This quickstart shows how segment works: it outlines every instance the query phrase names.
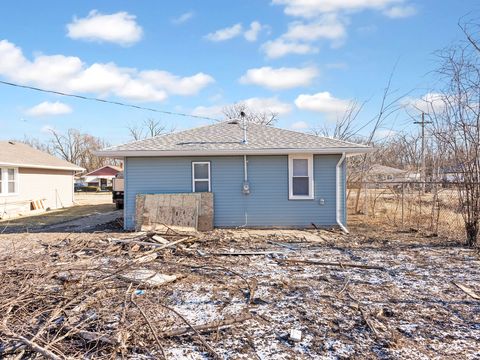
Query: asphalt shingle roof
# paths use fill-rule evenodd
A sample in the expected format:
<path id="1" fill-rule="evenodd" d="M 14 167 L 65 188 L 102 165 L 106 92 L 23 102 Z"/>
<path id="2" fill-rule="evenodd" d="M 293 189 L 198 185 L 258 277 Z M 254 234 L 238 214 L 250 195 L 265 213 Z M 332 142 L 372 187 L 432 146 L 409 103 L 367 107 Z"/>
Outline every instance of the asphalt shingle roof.
<path id="1" fill-rule="evenodd" d="M 76 165 L 51 155 L 47 153 L 33 148 L 23 143 L 8 141 L 0 141 L 0 166 L 4 165 L 5 166 L 28 167 L 43 168 L 80 171 L 84 169 Z"/>
<path id="2" fill-rule="evenodd" d="M 137 141 L 104 149 L 101 153 L 128 152 L 165 151 L 184 152 L 198 151 L 200 156 L 202 152 L 215 151 L 247 151 L 290 150 L 300 150 L 304 149 L 313 150 L 338 149 L 339 154 L 344 149 L 357 149 L 362 152 L 370 148 L 366 146 L 325 137 L 321 137 L 300 132 L 282 129 L 264 125 L 249 123 L 247 127 L 247 144 L 243 143 L 243 132 L 241 124 L 225 121 L 219 123 L 155 137 L 149 139 Z"/>

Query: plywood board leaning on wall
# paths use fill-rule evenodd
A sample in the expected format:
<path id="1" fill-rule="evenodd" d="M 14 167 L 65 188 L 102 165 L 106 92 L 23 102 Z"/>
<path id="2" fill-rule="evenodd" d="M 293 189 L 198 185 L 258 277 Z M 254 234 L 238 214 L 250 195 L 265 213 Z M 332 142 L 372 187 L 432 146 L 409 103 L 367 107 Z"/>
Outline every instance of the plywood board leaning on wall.
<path id="1" fill-rule="evenodd" d="M 213 229 L 213 193 L 180 193 L 176 194 L 138 194 L 136 197 L 136 231 L 164 231 L 171 228 L 177 231 L 209 231 Z"/>

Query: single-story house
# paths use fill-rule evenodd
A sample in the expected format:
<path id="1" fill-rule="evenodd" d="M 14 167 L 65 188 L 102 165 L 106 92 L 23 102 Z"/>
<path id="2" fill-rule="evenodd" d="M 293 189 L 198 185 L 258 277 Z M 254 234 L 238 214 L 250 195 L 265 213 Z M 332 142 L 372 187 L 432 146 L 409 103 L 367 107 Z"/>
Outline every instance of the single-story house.
<path id="1" fill-rule="evenodd" d="M 378 164 L 374 164 L 367 170 L 366 175 L 367 181 L 378 182 L 394 182 L 417 181 L 420 179 L 420 173 L 406 170 Z"/>
<path id="2" fill-rule="evenodd" d="M 73 197 L 74 189 L 74 174 L 85 169 L 60 159 L 22 143 L 10 141 L 0 141 L 0 218 L 4 218 L 33 210 L 48 209 L 53 209 L 72 206 L 74 201 Z"/>
<path id="3" fill-rule="evenodd" d="M 77 183 L 87 186 L 95 186 L 103 190 L 107 188 L 112 186 L 112 181 L 120 171 L 124 170 L 122 168 L 117 166 L 111 165 L 106 165 L 104 166 L 85 174 L 78 177 Z"/>
<path id="4" fill-rule="evenodd" d="M 345 229 L 346 217 L 346 157 L 369 152 L 372 148 L 362 145 L 248 122 L 245 128 L 238 121 L 223 121 L 215 124 L 146 139 L 104 149 L 96 155 L 124 159 L 125 194 L 124 203 L 124 223 L 127 230 L 135 227 L 135 202 L 137 194 L 212 192 L 214 201 L 214 226 L 219 227 L 282 227 L 339 226 Z"/>
<path id="5" fill-rule="evenodd" d="M 464 170 L 460 163 L 456 165 L 447 167 L 444 167 L 440 169 L 440 174 L 443 182 L 462 182 L 464 179 Z"/>

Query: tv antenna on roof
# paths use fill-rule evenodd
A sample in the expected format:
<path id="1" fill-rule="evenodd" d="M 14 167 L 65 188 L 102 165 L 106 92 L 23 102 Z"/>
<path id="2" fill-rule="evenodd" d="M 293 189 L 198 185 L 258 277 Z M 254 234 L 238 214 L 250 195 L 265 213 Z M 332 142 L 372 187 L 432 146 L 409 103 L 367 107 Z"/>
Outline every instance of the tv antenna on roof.
<path id="1" fill-rule="evenodd" d="M 247 130 L 246 119 L 246 115 L 244 111 L 241 111 L 240 114 L 242 121 L 243 135 L 243 139 L 242 143 L 245 144 L 249 143 L 248 142 L 247 137 Z"/>

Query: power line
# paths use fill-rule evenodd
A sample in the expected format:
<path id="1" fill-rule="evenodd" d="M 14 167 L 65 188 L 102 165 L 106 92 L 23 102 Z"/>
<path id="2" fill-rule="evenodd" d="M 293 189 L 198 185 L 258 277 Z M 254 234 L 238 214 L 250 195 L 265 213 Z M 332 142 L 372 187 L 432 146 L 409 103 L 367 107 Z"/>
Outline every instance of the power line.
<path id="1" fill-rule="evenodd" d="M 0 84 L 21 88 L 63 96 L 76 98 L 84 100 L 93 101 L 115 105 L 127 107 L 159 113 L 175 116 L 180 116 L 187 117 L 210 120 L 218 122 L 221 122 L 222 120 L 205 116 L 183 113 L 157 109 L 153 108 L 140 106 L 121 102 L 108 100 L 85 96 L 67 93 L 30 86 L 13 83 L 0 80 Z"/>

